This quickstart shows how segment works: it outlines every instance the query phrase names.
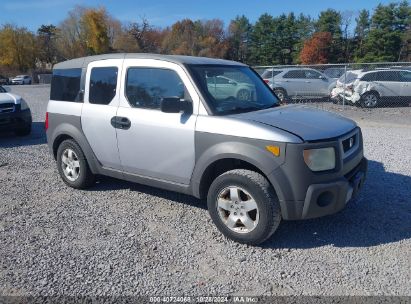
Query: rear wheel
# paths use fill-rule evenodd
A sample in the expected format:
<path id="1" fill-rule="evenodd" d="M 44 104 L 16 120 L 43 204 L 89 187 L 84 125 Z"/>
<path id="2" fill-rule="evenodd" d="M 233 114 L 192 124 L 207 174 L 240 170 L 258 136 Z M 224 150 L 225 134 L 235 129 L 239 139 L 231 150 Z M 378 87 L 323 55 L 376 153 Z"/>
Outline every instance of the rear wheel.
<path id="1" fill-rule="evenodd" d="M 368 93 L 364 93 L 361 98 L 361 106 L 367 108 L 373 108 L 377 107 L 379 100 L 379 95 L 375 92 L 366 92 Z"/>
<path id="2" fill-rule="evenodd" d="M 84 154 L 79 145 L 75 141 L 70 139 L 62 142 L 59 147 L 57 153 L 57 160 L 58 170 L 61 177 L 66 184 L 71 187 L 79 189 L 84 189 L 89 187 L 94 184 L 95 180 L 95 176 L 91 171 L 88 164 Z"/>
<path id="3" fill-rule="evenodd" d="M 207 199 L 209 213 L 214 223 L 217 227 L 226 237 L 238 242 L 252 245 L 256 245 L 262 243 L 272 235 L 278 227 L 281 220 L 281 214 L 279 202 L 271 185 L 261 174 L 248 170 L 239 169 L 229 171 L 216 178 L 210 187 Z"/>

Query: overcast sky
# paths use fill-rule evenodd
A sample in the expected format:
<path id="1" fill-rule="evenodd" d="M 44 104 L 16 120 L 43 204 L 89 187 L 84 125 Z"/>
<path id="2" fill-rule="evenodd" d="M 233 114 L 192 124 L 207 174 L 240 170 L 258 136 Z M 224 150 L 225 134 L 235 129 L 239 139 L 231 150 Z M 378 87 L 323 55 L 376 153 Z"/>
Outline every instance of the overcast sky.
<path id="1" fill-rule="evenodd" d="M 221 18 L 226 24 L 237 15 L 246 15 L 252 22 L 256 21 L 261 14 L 266 12 L 274 16 L 286 13 L 293 12 L 297 14 L 304 13 L 316 18 L 319 12 L 328 8 L 355 13 L 364 8 L 372 10 L 380 3 L 386 4 L 394 1 L 352 0 L 283 0 L 279 1 L 273 0 L 237 0 L 233 1 L 225 0 L 143 0 L 91 0 L 87 1 L 77 0 L 0 0 L 0 25 L 6 23 L 13 23 L 19 26 L 24 26 L 35 32 L 41 24 L 57 24 L 67 16 L 67 12 L 77 5 L 98 7 L 105 6 L 110 14 L 121 21 L 138 21 L 143 17 L 147 18 L 152 25 L 164 27 L 184 18 L 199 19 L 206 19 Z"/>

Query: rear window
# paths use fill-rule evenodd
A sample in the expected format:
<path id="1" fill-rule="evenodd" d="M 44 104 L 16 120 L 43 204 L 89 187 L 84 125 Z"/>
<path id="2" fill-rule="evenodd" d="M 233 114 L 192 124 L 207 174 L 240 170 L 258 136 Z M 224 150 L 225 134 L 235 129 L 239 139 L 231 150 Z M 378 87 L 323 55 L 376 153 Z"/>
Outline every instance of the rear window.
<path id="1" fill-rule="evenodd" d="M 340 83 L 341 82 L 342 83 L 346 82 L 347 83 L 353 82 L 354 80 L 358 78 L 358 74 L 352 72 L 348 72 L 344 74 L 339 78 Z"/>
<path id="2" fill-rule="evenodd" d="M 78 102 L 82 101 L 79 94 L 80 88 L 80 83 L 82 71 L 81 67 L 74 69 L 67 69 L 53 70 L 52 80 L 51 85 L 50 99 L 53 100 L 59 101 Z"/>

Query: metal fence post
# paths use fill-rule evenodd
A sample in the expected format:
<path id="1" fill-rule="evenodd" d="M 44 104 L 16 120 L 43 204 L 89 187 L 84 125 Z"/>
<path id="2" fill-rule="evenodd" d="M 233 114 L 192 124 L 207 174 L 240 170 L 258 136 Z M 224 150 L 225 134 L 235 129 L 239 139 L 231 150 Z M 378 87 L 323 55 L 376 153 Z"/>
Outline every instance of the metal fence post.
<path id="1" fill-rule="evenodd" d="M 343 110 L 345 110 L 345 97 L 347 85 L 346 81 L 347 73 L 347 65 L 344 65 L 344 89 L 343 93 L 344 91 L 343 96 Z"/>

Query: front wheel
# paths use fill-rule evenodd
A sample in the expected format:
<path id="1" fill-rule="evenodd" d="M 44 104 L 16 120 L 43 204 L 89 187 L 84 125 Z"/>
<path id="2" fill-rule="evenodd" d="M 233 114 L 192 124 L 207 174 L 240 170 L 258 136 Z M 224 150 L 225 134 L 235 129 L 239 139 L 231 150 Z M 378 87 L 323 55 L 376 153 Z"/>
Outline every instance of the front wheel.
<path id="1" fill-rule="evenodd" d="M 82 150 L 79 145 L 75 141 L 70 139 L 62 142 L 59 147 L 57 153 L 57 160 L 58 170 L 61 177 L 66 184 L 71 187 L 78 189 L 85 189 L 93 185 L 95 181 L 95 177 L 91 171 L 88 164 L 84 154 Z"/>
<path id="2" fill-rule="evenodd" d="M 214 180 L 210 187 L 207 198 L 208 210 L 214 223 L 223 235 L 237 242 L 253 245 L 260 244 L 269 238 L 279 226 L 281 219 L 281 214 L 279 202 L 271 185 L 264 176 L 258 173 L 250 170 L 237 169 L 229 171 L 221 175 Z"/>

